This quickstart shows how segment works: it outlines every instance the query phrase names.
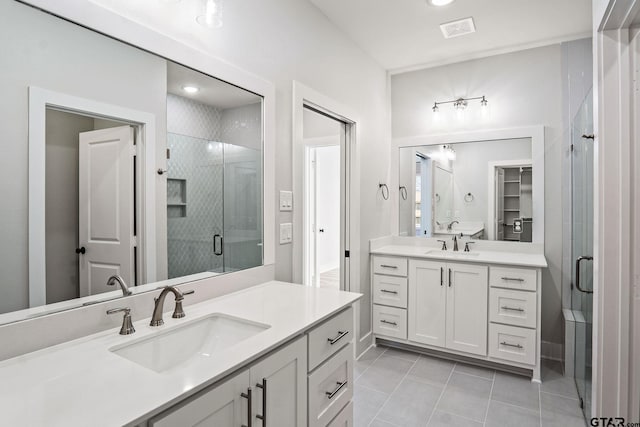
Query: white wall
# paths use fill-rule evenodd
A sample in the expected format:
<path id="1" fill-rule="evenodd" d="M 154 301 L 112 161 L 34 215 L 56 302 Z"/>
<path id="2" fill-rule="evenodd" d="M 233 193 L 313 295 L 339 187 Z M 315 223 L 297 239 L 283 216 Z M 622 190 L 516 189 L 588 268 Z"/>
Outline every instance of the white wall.
<path id="1" fill-rule="evenodd" d="M 489 129 L 539 125 L 545 125 L 545 253 L 549 266 L 543 273 L 542 337 L 544 341 L 559 343 L 563 340 L 561 328 L 561 300 L 562 222 L 560 182 L 563 126 L 561 108 L 561 45 L 543 47 L 391 76 L 392 135 L 394 139 L 419 135 L 483 129 Z M 440 122 L 434 121 L 432 107 L 434 102 L 450 100 L 459 97 L 472 97 L 485 95 L 489 102 L 489 114 L 484 118 L 479 112 L 479 104 L 471 103 L 463 120 L 458 119 L 447 105 L 441 106 Z"/>

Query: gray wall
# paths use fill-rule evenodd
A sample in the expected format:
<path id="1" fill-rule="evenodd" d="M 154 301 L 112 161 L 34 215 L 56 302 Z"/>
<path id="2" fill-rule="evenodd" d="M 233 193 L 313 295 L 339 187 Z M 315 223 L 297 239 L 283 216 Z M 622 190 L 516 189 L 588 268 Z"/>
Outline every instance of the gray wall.
<path id="1" fill-rule="evenodd" d="M 561 45 L 552 45 L 544 47 L 395 75 L 391 79 L 392 136 L 398 138 L 427 134 L 538 125 L 545 125 L 545 255 L 550 268 L 543 271 L 542 308 L 542 340 L 556 343 L 563 343 L 561 314 L 562 214 L 562 198 L 559 184 L 561 178 L 563 129 L 562 110 Z M 486 95 L 489 102 L 489 115 L 483 118 L 479 113 L 479 105 L 470 104 L 464 119 L 459 120 L 448 106 L 442 106 L 439 121 L 434 120 L 431 108 L 435 101 Z"/>
<path id="2" fill-rule="evenodd" d="M 0 195 L 11 203 L 4 204 L 3 219 L 0 223 L 0 265 L 3 295 L 0 299 L 0 313 L 28 307 L 28 194 L 28 86 L 32 86 L 153 113 L 157 122 L 157 143 L 159 159 L 164 154 L 165 138 L 165 118 L 166 68 L 163 60 L 13 1 L 2 1 L 0 5 L 0 15 L 4 18 L 0 29 L 0 68 L 3 74 L 0 84 L 2 99 L 0 103 L 0 115 L 3 119 L 3 125 L 0 129 Z M 166 228 L 164 195 L 159 193 L 157 210 L 160 216 L 157 223 L 158 239 L 158 260 L 166 259 L 166 250 L 162 237 Z"/>

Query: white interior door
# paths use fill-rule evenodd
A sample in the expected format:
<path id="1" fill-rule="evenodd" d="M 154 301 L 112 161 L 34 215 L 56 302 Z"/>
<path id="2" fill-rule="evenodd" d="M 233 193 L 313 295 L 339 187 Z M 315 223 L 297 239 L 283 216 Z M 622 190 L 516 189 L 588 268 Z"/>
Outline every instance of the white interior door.
<path id="1" fill-rule="evenodd" d="M 504 169 L 500 168 L 495 168 L 495 207 L 494 211 L 495 219 L 495 240 L 501 241 L 504 240 Z"/>
<path id="2" fill-rule="evenodd" d="M 316 251 L 316 268 L 317 275 L 339 268 L 340 262 L 340 145 L 315 148 L 315 185 Z"/>
<path id="3" fill-rule="evenodd" d="M 121 275 L 127 283 L 134 283 L 134 248 L 135 244 L 134 229 L 134 129 L 129 126 L 118 127 L 81 133 L 79 140 L 79 248 L 84 248 L 86 252 L 79 257 L 80 297 L 112 290 L 106 286 L 107 279 L 112 275 Z"/>

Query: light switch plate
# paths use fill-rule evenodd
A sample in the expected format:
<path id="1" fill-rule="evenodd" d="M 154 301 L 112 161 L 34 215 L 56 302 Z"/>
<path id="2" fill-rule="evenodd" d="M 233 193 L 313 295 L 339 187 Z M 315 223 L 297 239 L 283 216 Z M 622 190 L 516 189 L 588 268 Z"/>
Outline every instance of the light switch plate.
<path id="1" fill-rule="evenodd" d="M 279 240 L 280 244 L 287 244 L 292 242 L 292 223 L 281 223 L 280 226 L 280 238 Z"/>
<path id="2" fill-rule="evenodd" d="M 282 190 L 281 192 L 280 190 L 280 202 L 279 200 L 280 211 L 292 211 L 293 207 L 292 205 L 293 203 L 293 195 L 292 191 L 286 191 Z"/>

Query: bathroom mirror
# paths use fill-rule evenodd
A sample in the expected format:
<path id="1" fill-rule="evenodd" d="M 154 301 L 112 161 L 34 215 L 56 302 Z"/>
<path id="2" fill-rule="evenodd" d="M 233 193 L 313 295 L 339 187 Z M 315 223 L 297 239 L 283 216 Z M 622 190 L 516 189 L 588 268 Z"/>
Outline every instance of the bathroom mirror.
<path id="1" fill-rule="evenodd" d="M 0 29 L 1 111 L 4 118 L 0 127 L 0 195 L 5 202 L 0 231 L 0 263 L 1 279 L 0 324 L 124 296 L 118 285 L 106 286 L 110 276 L 119 275 L 133 292 L 151 291 L 162 285 L 175 284 L 263 265 L 264 109 L 262 96 L 12 0 L 0 4 L 0 13 L 5 19 Z"/>
<path id="2" fill-rule="evenodd" d="M 404 236 L 435 237 L 442 238 L 456 235 L 463 238 L 524 242 L 533 242 L 533 222 L 542 219 L 533 217 L 533 167 L 531 138 L 516 138 L 512 139 L 494 140 L 399 147 L 399 235 Z"/>

